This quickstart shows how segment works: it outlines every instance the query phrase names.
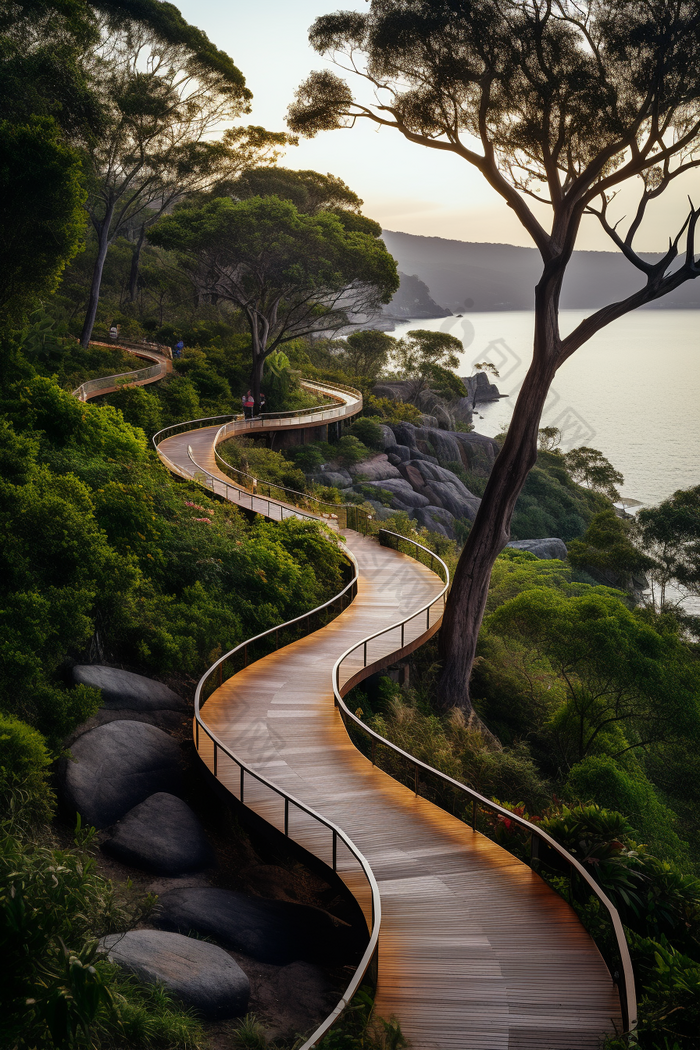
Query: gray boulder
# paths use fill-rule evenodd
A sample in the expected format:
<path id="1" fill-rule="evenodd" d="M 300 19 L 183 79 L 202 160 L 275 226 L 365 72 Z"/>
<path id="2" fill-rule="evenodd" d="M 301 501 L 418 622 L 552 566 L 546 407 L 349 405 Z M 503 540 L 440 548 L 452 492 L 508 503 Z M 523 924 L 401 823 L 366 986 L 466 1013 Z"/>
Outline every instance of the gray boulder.
<path id="1" fill-rule="evenodd" d="M 161 896 L 154 921 L 161 928 L 183 932 L 193 931 L 213 938 L 226 947 L 243 953 L 263 962 L 281 965 L 300 959 L 315 961 L 323 959 L 348 961 L 348 954 L 354 958 L 361 945 L 351 928 L 333 920 L 327 913 L 315 908 L 286 901 L 252 897 L 230 890 L 206 887 L 176 889 Z"/>
<path id="2" fill-rule="evenodd" d="M 502 396 L 499 391 L 498 387 L 490 382 L 486 373 L 482 372 L 477 372 L 474 376 L 468 377 L 462 377 L 462 381 L 467 389 L 471 403 L 478 403 L 497 400 Z"/>
<path id="3" fill-rule="evenodd" d="M 353 465 L 349 469 L 355 481 L 361 475 L 369 481 L 380 481 L 391 478 L 396 478 L 400 477 L 398 469 L 390 463 L 385 453 L 380 453 L 372 458 Z"/>
<path id="4" fill-rule="evenodd" d="M 542 539 L 533 539 L 516 541 L 512 541 L 507 544 L 507 547 L 530 552 L 540 559 L 555 559 L 566 560 L 567 556 L 567 551 L 566 544 L 559 538 L 546 538 Z"/>
<path id="5" fill-rule="evenodd" d="M 140 722 L 121 719 L 88 731 L 80 736 L 71 747 L 72 759 L 65 761 L 63 781 L 63 801 L 71 814 L 80 813 L 85 823 L 100 828 L 113 824 L 134 807 L 158 791 L 178 791 L 181 782 L 180 750 L 173 738 L 156 727 Z"/>
<path id="6" fill-rule="evenodd" d="M 146 711 L 168 709 L 178 711 L 186 711 L 188 706 L 186 701 L 177 695 L 173 690 L 161 683 L 128 671 L 99 665 L 77 665 L 71 670 L 74 684 L 82 684 L 100 689 L 102 693 L 103 706 L 107 708 Z"/>
<path id="7" fill-rule="evenodd" d="M 456 539 L 456 534 L 454 529 L 455 521 L 455 517 L 448 511 L 442 507 L 432 506 L 418 509 L 411 512 L 411 516 L 419 525 L 439 534 L 443 535 L 450 539 Z"/>
<path id="8" fill-rule="evenodd" d="M 246 1014 L 250 993 L 249 980 L 238 964 L 220 947 L 173 933 L 156 930 L 138 930 L 104 937 L 100 943 L 110 960 L 147 984 L 163 983 L 172 995 L 206 1019 L 218 1021 Z"/>
<path id="9" fill-rule="evenodd" d="M 400 462 L 406 462 L 410 460 L 412 451 L 411 449 L 403 445 L 396 444 L 392 446 L 388 452 L 388 461 L 397 467 Z"/>
<path id="10" fill-rule="evenodd" d="M 385 451 L 393 450 L 397 443 L 396 437 L 391 429 L 388 425 L 381 424 L 383 447 Z"/>
<path id="11" fill-rule="evenodd" d="M 316 474 L 311 475 L 310 479 L 313 483 L 325 486 L 334 486 L 340 489 L 348 487 L 352 485 L 352 478 L 348 472 L 344 470 L 339 470 L 333 471 L 329 470 Z"/>
<path id="12" fill-rule="evenodd" d="M 102 845 L 102 849 L 122 862 L 159 875 L 174 876 L 208 867 L 215 863 L 215 856 L 198 819 L 187 804 L 175 796 L 164 792 L 157 792 L 128 812 L 112 830 L 111 835 Z"/>
<path id="13" fill-rule="evenodd" d="M 499 446 L 495 440 L 486 436 L 474 432 L 466 433 L 460 432 L 455 434 L 455 438 L 459 445 L 467 469 L 476 471 L 485 475 L 489 474 L 499 450 Z"/>
<path id="14" fill-rule="evenodd" d="M 401 478 L 394 478 L 376 482 L 369 482 L 374 487 L 381 488 L 394 494 L 397 500 L 401 501 L 404 506 L 398 509 L 405 509 L 413 507 L 420 507 L 427 506 L 429 502 L 427 498 L 414 490 L 409 482 Z"/>

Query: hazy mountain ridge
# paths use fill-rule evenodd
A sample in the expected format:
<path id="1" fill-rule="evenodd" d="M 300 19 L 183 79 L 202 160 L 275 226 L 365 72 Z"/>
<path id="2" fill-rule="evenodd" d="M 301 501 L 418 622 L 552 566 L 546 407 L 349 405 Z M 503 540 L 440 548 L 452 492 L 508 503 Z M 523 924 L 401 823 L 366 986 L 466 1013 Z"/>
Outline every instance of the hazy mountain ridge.
<path id="1" fill-rule="evenodd" d="M 532 309 L 534 288 L 541 271 L 540 256 L 536 249 L 496 243 L 467 242 L 384 230 L 382 237 L 402 272 L 416 275 L 428 286 L 430 295 L 436 302 L 456 313 L 465 310 L 501 310 Z M 597 308 L 625 297 L 641 286 L 644 277 L 619 252 L 579 251 L 574 253 L 563 288 L 561 306 L 565 309 L 586 309 Z M 667 296 L 651 304 L 650 308 L 700 309 L 700 282 L 691 281 Z M 661 253 L 644 253 L 642 257 L 650 262 L 661 258 Z"/>

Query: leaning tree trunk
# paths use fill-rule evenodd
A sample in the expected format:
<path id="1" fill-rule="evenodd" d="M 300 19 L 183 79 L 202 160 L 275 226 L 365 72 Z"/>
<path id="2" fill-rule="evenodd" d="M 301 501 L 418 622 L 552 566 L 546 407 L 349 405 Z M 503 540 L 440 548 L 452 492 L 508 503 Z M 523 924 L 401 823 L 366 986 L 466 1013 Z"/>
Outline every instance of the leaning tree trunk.
<path id="1" fill-rule="evenodd" d="M 80 342 L 84 349 L 88 347 L 92 334 L 99 302 L 102 277 L 105 261 L 110 241 L 109 236 L 113 207 L 107 213 L 98 230 L 98 252 L 93 271 L 90 294 Z"/>
<path id="2" fill-rule="evenodd" d="M 489 478 L 480 507 L 456 569 L 439 637 L 443 668 L 438 690 L 438 705 L 445 710 L 458 706 L 471 715 L 472 707 L 469 692 L 469 681 L 487 598 L 492 568 L 496 558 L 510 538 L 510 524 L 517 499 L 537 456 L 538 431 L 542 412 L 557 365 L 559 342 L 556 313 L 559 291 L 548 288 L 545 302 L 542 287 L 538 286 L 533 360 L 518 397 L 506 438 Z"/>

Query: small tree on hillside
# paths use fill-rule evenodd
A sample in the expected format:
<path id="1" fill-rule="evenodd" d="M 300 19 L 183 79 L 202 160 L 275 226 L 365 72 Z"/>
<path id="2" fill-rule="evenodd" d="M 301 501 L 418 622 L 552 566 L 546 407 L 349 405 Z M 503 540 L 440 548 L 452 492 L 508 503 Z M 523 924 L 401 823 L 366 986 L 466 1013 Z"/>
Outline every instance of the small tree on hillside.
<path id="1" fill-rule="evenodd" d="M 303 214 L 290 202 L 274 197 L 255 197 L 236 203 L 227 198 L 213 200 L 202 207 L 180 207 L 172 216 L 165 217 L 149 232 L 151 242 L 177 252 L 203 293 L 229 303 L 244 313 L 252 338 L 251 388 L 255 402 L 255 412 L 259 411 L 261 382 L 265 359 L 290 340 L 347 326 L 353 313 L 370 313 L 389 299 L 399 285 L 396 265 L 379 236 L 381 228 L 370 220 L 349 213 L 321 211 L 314 215 Z M 371 232 L 356 232 L 356 218 L 362 219 Z"/>
<path id="2" fill-rule="evenodd" d="M 459 366 L 459 354 L 464 350 L 459 339 L 447 333 L 427 330 L 412 330 L 402 339 L 396 342 L 394 354 L 397 374 L 399 378 L 411 381 L 410 399 L 414 399 L 431 384 L 444 385 L 445 375 Z M 462 391 L 466 397 L 466 389 Z M 462 388 L 461 381 L 457 381 Z"/>
<path id="3" fill-rule="evenodd" d="M 470 708 L 469 680 L 493 562 L 508 540 L 516 501 L 537 455 L 538 428 L 546 397 L 557 369 L 595 333 L 618 318 L 700 276 L 694 239 L 700 210 L 691 204 L 683 226 L 670 237 L 667 252 L 657 261 L 648 261 L 634 246 L 649 207 L 687 172 L 700 166 L 700 8 L 694 3 L 654 0 L 373 0 L 367 13 L 351 11 L 321 16 L 310 29 L 311 44 L 322 54 L 335 57 L 363 91 L 356 99 L 347 81 L 328 70 L 314 73 L 301 87 L 290 110 L 290 128 L 310 137 L 322 130 L 352 127 L 359 119 L 396 130 L 412 143 L 458 156 L 481 173 L 517 217 L 540 252 L 543 273 L 534 291 L 535 321 L 533 359 L 515 405 L 512 421 L 457 568 L 439 636 L 445 663 L 440 692 L 443 705 Z M 584 215 L 596 216 L 606 234 L 640 275 L 636 292 L 593 313 L 563 337 L 558 322 L 561 289 Z M 612 216 L 613 198 L 621 186 L 637 192 L 637 204 L 628 220 Z"/>

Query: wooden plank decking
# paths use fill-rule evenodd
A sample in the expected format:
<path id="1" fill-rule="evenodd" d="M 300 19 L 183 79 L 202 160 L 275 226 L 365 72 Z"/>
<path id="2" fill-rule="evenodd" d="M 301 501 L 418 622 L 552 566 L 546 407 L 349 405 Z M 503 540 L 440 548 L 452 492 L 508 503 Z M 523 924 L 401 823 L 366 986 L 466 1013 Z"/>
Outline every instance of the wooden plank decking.
<path id="1" fill-rule="evenodd" d="M 239 759 L 346 831 L 369 862 L 379 884 L 382 906 L 376 1009 L 381 1016 L 396 1015 L 414 1050 L 568 1050 L 600 1047 L 603 1036 L 621 1024 L 619 999 L 599 952 L 570 907 L 530 869 L 489 840 L 372 766 L 351 744 L 333 702 L 331 672 L 335 661 L 348 647 L 419 608 L 441 590 L 438 578 L 421 564 L 350 531 L 345 538 L 360 567 L 358 595 L 352 605 L 327 627 L 248 667 L 217 690 L 203 707 L 203 720 Z M 320 857 L 330 861 L 331 834 L 293 808 L 289 819 L 295 838 Z M 244 802 L 278 828 L 284 824 L 282 799 L 248 778 Z M 179 462 L 188 443 L 197 448 L 196 460 L 216 474 L 215 465 L 206 460 L 207 433 L 203 430 L 168 440 L 167 456 Z M 368 913 L 368 893 L 355 861 L 339 852 L 338 871 Z M 219 778 L 239 797 L 238 771 L 223 754 L 219 759 Z M 397 645 L 389 636 L 372 644 L 371 661 Z"/>

